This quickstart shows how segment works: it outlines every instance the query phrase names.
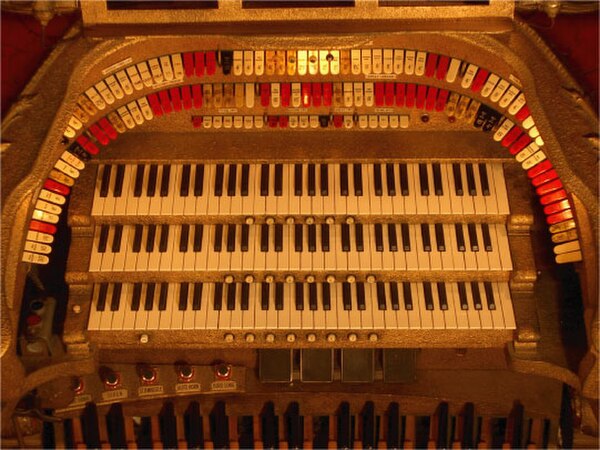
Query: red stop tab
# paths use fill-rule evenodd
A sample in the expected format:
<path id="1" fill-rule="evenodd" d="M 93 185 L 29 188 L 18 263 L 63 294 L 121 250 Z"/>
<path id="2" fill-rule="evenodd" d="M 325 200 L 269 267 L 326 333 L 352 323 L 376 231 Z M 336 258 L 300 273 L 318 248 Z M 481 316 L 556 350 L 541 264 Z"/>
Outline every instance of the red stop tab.
<path id="1" fill-rule="evenodd" d="M 186 111 L 192 108 L 192 101 L 191 90 L 189 85 L 185 85 L 181 87 L 181 91 L 183 107 Z"/>
<path id="2" fill-rule="evenodd" d="M 287 128 L 288 126 L 289 119 L 288 116 L 280 116 L 279 119 L 279 126 L 282 128 Z"/>
<path id="3" fill-rule="evenodd" d="M 160 101 L 161 107 L 164 113 L 168 114 L 172 112 L 171 101 L 169 97 L 167 89 L 162 91 L 158 92 L 158 94 Z"/>
<path id="4" fill-rule="evenodd" d="M 202 107 L 202 97 L 203 99 L 202 89 L 201 85 L 193 85 L 192 87 L 192 91 L 193 105 L 195 109 L 198 109 Z"/>
<path id="5" fill-rule="evenodd" d="M 206 74 L 209 75 L 214 75 L 216 71 L 216 55 L 215 51 L 209 51 L 205 53 L 206 65 Z"/>
<path id="6" fill-rule="evenodd" d="M 42 319 L 38 314 L 31 314 L 27 316 L 26 321 L 27 325 L 31 327 L 34 326 L 35 326 L 41 323 Z"/>
<path id="7" fill-rule="evenodd" d="M 542 196 L 547 195 L 547 194 L 552 192 L 563 188 L 563 185 L 560 179 L 556 179 L 554 180 L 546 183 L 536 188 L 536 193 L 538 196 Z"/>
<path id="8" fill-rule="evenodd" d="M 114 140 L 117 138 L 118 134 L 111 123 L 109 122 L 107 118 L 104 117 L 100 119 L 98 123 L 110 139 Z"/>
<path id="9" fill-rule="evenodd" d="M 376 82 L 375 85 L 375 105 L 380 107 L 384 105 L 384 101 L 385 89 L 384 83 L 380 82 Z"/>
<path id="10" fill-rule="evenodd" d="M 525 103 L 519 110 L 515 115 L 515 118 L 521 121 L 523 121 L 530 116 L 530 111 L 527 105 Z"/>
<path id="11" fill-rule="evenodd" d="M 547 215 L 546 220 L 547 224 L 551 225 L 569 220 L 573 218 L 573 214 L 571 209 L 568 209 L 548 216 Z"/>
<path id="12" fill-rule="evenodd" d="M 77 141 L 89 154 L 94 155 L 98 154 L 99 153 L 99 149 L 88 137 L 84 135 L 80 135 L 77 139 Z"/>
<path id="13" fill-rule="evenodd" d="M 415 104 L 416 89 L 416 85 L 412 83 L 411 83 L 406 86 L 406 107 L 412 108 Z"/>
<path id="14" fill-rule="evenodd" d="M 323 89 L 323 105 L 326 106 L 330 106 L 332 102 L 332 83 L 323 83 L 322 87 Z"/>
<path id="15" fill-rule="evenodd" d="M 561 189 L 554 192 L 544 195 L 540 197 L 540 203 L 543 205 L 548 205 L 552 203 L 566 199 L 567 197 L 566 191 L 563 189 Z"/>
<path id="16" fill-rule="evenodd" d="M 553 167 L 550 161 L 548 160 L 544 160 L 538 164 L 527 171 L 528 178 L 532 178 L 536 177 L 544 172 L 549 170 Z"/>
<path id="17" fill-rule="evenodd" d="M 512 144 L 519 138 L 522 133 L 520 128 L 517 126 L 513 126 L 513 127 L 504 137 L 501 142 L 501 146 L 508 147 Z"/>
<path id="18" fill-rule="evenodd" d="M 556 179 L 558 178 L 558 176 L 557 172 L 553 169 L 546 171 L 535 177 L 531 180 L 533 186 L 536 187 L 541 186 L 541 185 Z"/>
<path id="19" fill-rule="evenodd" d="M 305 107 L 309 107 L 311 103 L 311 98 L 312 94 L 311 83 L 302 83 L 301 87 L 301 91 L 302 105 Z"/>
<path id="20" fill-rule="evenodd" d="M 406 87 L 404 83 L 396 83 L 396 106 L 403 107 L 405 103 L 405 95 Z"/>
<path id="21" fill-rule="evenodd" d="M 173 107 L 174 110 L 178 112 L 182 110 L 182 105 L 180 92 L 179 88 L 175 87 L 169 89 L 169 91 Z"/>
<path id="22" fill-rule="evenodd" d="M 190 52 L 188 52 L 183 54 L 183 59 L 184 69 L 186 77 L 191 77 L 194 73 L 194 54 Z"/>
<path id="23" fill-rule="evenodd" d="M 393 106 L 394 102 L 395 93 L 394 90 L 394 83 L 388 82 L 389 83 L 385 83 L 385 105 L 388 106 Z"/>
<path id="24" fill-rule="evenodd" d="M 433 53 L 429 53 L 427 57 L 426 65 L 425 70 L 425 75 L 428 77 L 432 77 L 434 76 L 438 61 L 438 55 Z"/>
<path id="25" fill-rule="evenodd" d="M 335 128 L 341 128 L 343 125 L 343 116 L 341 115 L 334 115 L 333 120 L 333 121 Z"/>
<path id="26" fill-rule="evenodd" d="M 107 134 L 104 132 L 98 124 L 94 124 L 90 125 L 89 130 L 99 142 L 103 145 L 108 145 L 110 141 Z"/>
<path id="27" fill-rule="evenodd" d="M 531 140 L 527 134 L 523 134 L 510 146 L 509 151 L 512 155 L 516 155 L 518 153 L 531 143 Z"/>
<path id="28" fill-rule="evenodd" d="M 203 117 L 201 116 L 195 116 L 193 117 L 192 118 L 192 123 L 194 128 L 200 128 L 202 125 L 203 121 Z"/>
<path id="29" fill-rule="evenodd" d="M 445 89 L 441 89 L 439 92 L 436 103 L 435 107 L 436 111 L 443 111 L 447 102 L 448 97 L 449 95 L 449 91 Z"/>
<path id="30" fill-rule="evenodd" d="M 443 80 L 446 76 L 449 65 L 450 59 L 448 56 L 443 55 L 439 57 L 439 61 L 437 66 L 436 77 L 439 80 Z"/>
<path id="31" fill-rule="evenodd" d="M 431 111 L 435 108 L 438 91 L 437 87 L 430 86 L 427 91 L 427 95 L 425 107 L 426 107 L 426 110 Z"/>
<path id="32" fill-rule="evenodd" d="M 266 107 L 268 107 L 270 102 L 270 87 L 269 83 L 263 83 L 260 85 L 261 101 L 261 106 Z"/>
<path id="33" fill-rule="evenodd" d="M 427 86 L 425 85 L 419 85 L 417 86 L 416 107 L 419 109 L 423 109 L 425 105 L 426 96 L 427 92 Z"/>
<path id="34" fill-rule="evenodd" d="M 195 52 L 194 55 L 195 68 L 195 72 L 196 76 L 200 77 L 204 75 L 205 70 L 204 53 L 202 52 Z"/>
<path id="35" fill-rule="evenodd" d="M 565 210 L 570 209 L 569 199 L 563 199 L 563 200 L 550 204 L 544 207 L 544 214 L 549 215 L 551 215 Z"/>
<path id="36" fill-rule="evenodd" d="M 70 189 L 69 187 L 55 181 L 51 179 L 46 179 L 43 186 L 46 189 L 55 193 L 65 196 L 69 195 Z"/>
<path id="37" fill-rule="evenodd" d="M 160 102 L 156 93 L 152 93 L 147 96 L 148 100 L 149 103 L 155 116 L 162 116 L 163 112 L 161 106 L 160 107 Z"/>
<path id="38" fill-rule="evenodd" d="M 471 90 L 474 92 L 479 92 L 482 88 L 489 75 L 489 71 L 488 71 L 484 69 L 479 69 L 471 85 Z"/>
<path id="39" fill-rule="evenodd" d="M 281 105 L 284 107 L 289 107 L 290 101 L 291 90 L 291 86 L 290 83 L 282 83 L 281 86 Z"/>
<path id="40" fill-rule="evenodd" d="M 33 231 L 37 231 L 54 235 L 56 233 L 57 229 L 54 225 L 47 223 L 35 220 L 31 220 L 29 227 L 29 229 Z"/>
<path id="41" fill-rule="evenodd" d="M 316 107 L 320 107 L 322 102 L 322 94 L 321 83 L 312 83 L 312 96 L 313 106 Z"/>
<path id="42" fill-rule="evenodd" d="M 278 116 L 268 116 L 268 124 L 270 128 L 276 128 L 278 124 L 279 119 Z"/>

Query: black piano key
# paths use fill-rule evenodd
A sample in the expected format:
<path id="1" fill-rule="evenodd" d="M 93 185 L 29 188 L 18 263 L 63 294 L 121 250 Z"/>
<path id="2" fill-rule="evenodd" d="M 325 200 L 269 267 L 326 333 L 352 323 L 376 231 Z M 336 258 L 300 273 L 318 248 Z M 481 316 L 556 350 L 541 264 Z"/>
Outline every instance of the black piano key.
<path id="1" fill-rule="evenodd" d="M 392 223 L 388 223 L 388 232 L 389 248 L 391 252 L 397 252 L 398 250 L 398 242 L 397 238 L 396 225 Z"/>
<path id="2" fill-rule="evenodd" d="M 405 308 L 407 310 L 412 310 L 413 308 L 413 303 L 412 294 L 409 282 L 402 282 L 403 292 L 403 296 Z"/>
<path id="3" fill-rule="evenodd" d="M 348 196 L 349 194 L 349 184 L 348 169 L 348 165 L 346 164 L 340 164 L 340 195 L 343 196 Z"/>
<path id="4" fill-rule="evenodd" d="M 350 225 L 348 224 L 343 224 L 341 225 L 341 229 L 342 251 L 345 252 L 349 252 L 350 250 Z"/>
<path id="5" fill-rule="evenodd" d="M 489 226 L 487 223 L 482 223 L 484 224 L 481 224 L 482 233 L 484 248 L 486 252 L 490 252 L 493 251 L 490 233 Z"/>
<path id="6" fill-rule="evenodd" d="M 382 174 L 381 165 L 379 164 L 374 164 L 374 191 L 376 196 L 382 196 L 383 194 L 382 179 Z"/>
<path id="7" fill-rule="evenodd" d="M 187 252 L 188 250 L 189 236 L 190 225 L 188 224 L 183 224 L 181 227 L 180 239 L 179 246 L 179 251 L 183 253 Z"/>
<path id="8" fill-rule="evenodd" d="M 320 183 L 320 191 L 322 196 L 328 196 L 329 194 L 328 177 L 328 165 L 326 164 L 321 164 L 320 167 L 320 174 L 321 178 Z"/>
<path id="9" fill-rule="evenodd" d="M 471 282 L 471 290 L 473 299 L 473 303 L 476 310 L 482 310 L 483 306 L 482 307 L 481 295 L 479 287 L 479 284 L 476 282 Z"/>
<path id="10" fill-rule="evenodd" d="M 121 404 L 113 404 L 106 416 L 106 425 L 108 442 L 112 448 L 127 448 L 127 443 L 125 435 L 125 427 L 123 413 Z M 54 448 L 54 445 L 44 445 L 43 448 Z"/>
<path id="11" fill-rule="evenodd" d="M 111 301 L 110 310 L 113 311 L 117 311 L 119 308 L 122 288 L 122 284 L 120 283 L 115 283 L 113 289 L 112 297 Z"/>
<path id="12" fill-rule="evenodd" d="M 169 165 L 163 165 L 162 168 L 162 176 L 160 188 L 160 195 L 161 197 L 165 197 L 169 195 L 169 186 L 170 180 L 171 166 Z"/>
<path id="13" fill-rule="evenodd" d="M 215 252 L 221 252 L 222 250 L 223 234 L 223 224 L 216 224 L 215 226 L 215 230 L 213 248 Z"/>
<path id="14" fill-rule="evenodd" d="M 274 449 L 279 447 L 278 442 L 278 418 L 275 414 L 274 409 L 274 404 L 271 402 L 267 402 L 264 407 L 261 416 L 262 440 L 263 448 L 270 449 Z"/>
<path id="15" fill-rule="evenodd" d="M 229 171 L 227 183 L 227 196 L 232 197 L 236 195 L 237 169 L 237 165 L 235 164 L 230 164 L 229 167 Z"/>
<path id="16" fill-rule="evenodd" d="M 191 172 L 191 165 L 189 164 L 184 164 L 182 168 L 182 175 L 180 185 L 180 196 L 182 197 L 186 197 L 189 195 L 189 191 Z"/>
<path id="17" fill-rule="evenodd" d="M 142 287 L 142 283 L 136 282 L 138 283 L 134 283 L 132 297 L 131 306 L 131 310 L 134 311 L 138 311 L 140 306 L 141 293 Z"/>
<path id="18" fill-rule="evenodd" d="M 297 402 L 292 402 L 285 413 L 285 418 L 287 433 L 287 448 L 296 449 L 302 448 L 304 440 L 302 423 L 303 425 L 303 417 L 300 416 L 299 411 L 299 406 Z"/>
<path id="19" fill-rule="evenodd" d="M 376 285 L 376 289 L 378 308 L 380 310 L 386 310 L 387 308 L 387 304 L 385 292 L 385 286 L 384 282 L 377 282 Z"/>
<path id="20" fill-rule="evenodd" d="M 375 233 L 376 251 L 378 252 L 382 252 L 384 251 L 383 242 L 383 237 L 382 224 L 375 224 L 374 229 L 375 229 Z"/>
<path id="21" fill-rule="evenodd" d="M 249 164 L 243 164 L 242 166 L 241 179 L 241 196 L 248 196 L 249 190 Z"/>
<path id="22" fill-rule="evenodd" d="M 189 285 L 188 283 L 181 283 L 180 288 L 179 295 L 179 299 L 178 310 L 183 311 L 187 310 L 188 299 Z"/>
<path id="23" fill-rule="evenodd" d="M 160 253 L 164 253 L 166 252 L 168 247 L 169 231 L 170 227 L 166 224 L 162 224 L 164 225 L 161 225 L 161 235 L 159 245 L 159 251 Z"/>
<path id="24" fill-rule="evenodd" d="M 105 309 L 108 286 L 108 284 L 106 283 L 101 283 L 100 286 L 96 308 L 97 311 L 104 311 Z"/>
<path id="25" fill-rule="evenodd" d="M 396 188 L 395 176 L 394 165 L 390 163 L 386 163 L 386 177 L 388 193 L 388 196 L 395 196 L 397 195 Z"/>
<path id="26" fill-rule="evenodd" d="M 390 288 L 391 302 L 392 310 L 398 310 L 400 309 L 399 298 L 398 287 L 398 283 L 395 281 L 393 281 L 389 283 Z"/>
<path id="27" fill-rule="evenodd" d="M 132 248 L 133 253 L 139 253 L 141 249 L 142 238 L 143 230 L 143 226 L 140 224 L 136 224 L 134 230 L 134 238 Z"/>
<path id="28" fill-rule="evenodd" d="M 490 191 L 489 180 L 487 171 L 487 167 L 485 163 L 480 163 L 478 164 L 482 194 L 485 196 L 491 196 Z"/>
<path id="29" fill-rule="evenodd" d="M 315 164 L 309 164 L 308 167 L 308 196 L 315 196 L 316 194 L 316 171 Z"/>
<path id="30" fill-rule="evenodd" d="M 260 244 L 261 248 L 261 252 L 268 252 L 268 247 L 269 249 L 268 243 L 269 229 L 269 225 L 267 224 L 262 224 L 261 227 L 261 240 Z"/>
<path id="31" fill-rule="evenodd" d="M 463 186 L 462 176 L 460 168 L 460 164 L 456 163 L 452 163 L 452 169 L 454 181 L 455 194 L 458 196 L 463 196 L 464 193 Z"/>
<path id="32" fill-rule="evenodd" d="M 440 196 L 444 195 L 442 180 L 441 173 L 441 168 L 439 163 L 433 163 L 432 166 L 433 174 L 434 188 L 434 192 L 436 196 Z"/>
<path id="33" fill-rule="evenodd" d="M 322 224 L 321 227 L 321 241 L 322 251 L 325 252 L 329 252 L 330 250 L 330 232 L 329 234 L 330 229 L 329 224 Z"/>
<path id="34" fill-rule="evenodd" d="M 146 189 L 148 198 L 149 197 L 154 197 L 156 192 L 156 188 L 158 172 L 158 166 L 155 164 L 151 164 L 150 167 L 149 172 L 147 189 Z"/>
<path id="35" fill-rule="evenodd" d="M 202 251 L 203 224 L 195 224 L 194 227 L 194 231 L 193 250 L 194 252 L 198 252 Z"/>
<path id="36" fill-rule="evenodd" d="M 138 164 L 136 168 L 136 172 L 134 186 L 134 197 L 140 197 L 142 193 L 145 167 L 143 164 Z"/>
<path id="37" fill-rule="evenodd" d="M 216 167 L 214 186 L 214 191 L 213 189 L 214 196 L 220 197 L 223 193 L 224 171 L 224 165 L 222 164 L 217 164 Z"/>
<path id="38" fill-rule="evenodd" d="M 323 283 L 322 284 L 322 296 L 323 310 L 327 311 L 331 310 L 331 288 L 329 283 L 325 282 Z"/>
<path id="39" fill-rule="evenodd" d="M 99 424 L 97 408 L 95 404 L 90 402 L 86 404 L 86 405 L 81 416 L 81 428 L 83 440 L 87 446 L 87 448 L 100 448 Z"/>
<path id="40" fill-rule="evenodd" d="M 387 415 L 388 423 L 386 437 L 386 448 L 391 449 L 397 449 L 401 447 L 400 418 L 398 402 L 394 402 L 390 404 Z"/>
<path id="41" fill-rule="evenodd" d="M 202 305 L 202 295 L 203 285 L 201 282 L 197 282 L 195 283 L 194 284 L 194 289 L 192 303 L 192 310 L 196 311 L 201 309 Z"/>
<path id="42" fill-rule="evenodd" d="M 148 416 L 141 417 L 139 427 L 139 431 L 136 435 L 136 442 L 137 448 L 152 448 L 153 444 L 152 439 L 152 429 L 151 418 Z"/>
<path id="43" fill-rule="evenodd" d="M 316 246 L 317 248 L 316 239 L 316 226 L 318 226 L 314 224 L 310 224 L 309 226 L 308 224 L 308 251 L 311 252 L 316 252 Z"/>
<path id="44" fill-rule="evenodd" d="M 168 293 L 169 285 L 168 283 L 161 283 L 160 290 L 158 309 L 159 311 L 163 311 L 166 310 L 167 306 L 167 297 Z"/>
<path id="45" fill-rule="evenodd" d="M 407 223 L 402 223 L 401 226 L 401 231 L 403 250 L 404 252 L 408 252 L 411 251 L 411 245 L 410 238 L 409 227 Z"/>
<path id="46" fill-rule="evenodd" d="M 196 167 L 196 171 L 194 181 L 194 196 L 198 197 L 203 195 L 203 189 L 204 181 L 203 183 L 204 173 L 204 165 L 202 164 L 197 164 Z"/>
<path id="47" fill-rule="evenodd" d="M 101 179 L 100 190 L 99 194 L 101 198 L 104 198 L 108 196 L 109 189 L 110 185 L 111 174 L 112 170 L 112 165 L 108 164 L 104 166 Z"/>
<path id="48" fill-rule="evenodd" d="M 462 310 L 468 310 L 469 308 L 468 304 L 467 299 L 466 291 L 464 282 L 458 282 L 458 286 L 459 300 L 461 307 Z"/>
<path id="49" fill-rule="evenodd" d="M 154 251 L 154 247 L 156 234 L 156 227 L 158 227 L 154 224 L 152 224 L 148 226 L 147 240 L 146 243 L 146 252 L 150 253 Z"/>
<path id="50" fill-rule="evenodd" d="M 428 173 L 426 164 L 421 163 L 418 165 L 419 171 L 419 177 L 420 191 L 422 196 L 429 196 L 430 194 Z"/>
<path id="51" fill-rule="evenodd" d="M 428 310 L 432 310 L 434 309 L 434 305 L 432 291 L 431 282 L 425 282 L 423 283 L 425 302 L 427 311 Z"/>
<path id="52" fill-rule="evenodd" d="M 269 165 L 267 164 L 262 164 L 261 166 L 260 191 L 260 195 L 263 196 L 268 196 L 269 194 Z"/>
<path id="53" fill-rule="evenodd" d="M 302 196 L 303 186 L 303 171 L 302 164 L 295 164 L 294 169 L 294 195 L 297 196 Z"/>
<path id="54" fill-rule="evenodd" d="M 241 251 L 243 252 L 247 252 L 249 247 L 249 227 L 251 227 L 247 224 L 242 224 L 241 241 Z"/>
<path id="55" fill-rule="evenodd" d="M 177 448 L 177 428 L 176 419 L 174 411 L 173 403 L 167 401 L 159 415 L 160 435 L 163 448 Z"/>
<path id="56" fill-rule="evenodd" d="M 274 193 L 275 196 L 282 196 L 283 186 L 283 164 L 277 164 L 276 163 L 275 168 Z"/>
<path id="57" fill-rule="evenodd" d="M 362 164 L 355 164 L 353 165 L 354 177 L 354 190 L 355 196 L 362 196 L 363 194 L 362 168 Z"/>
<path id="58" fill-rule="evenodd" d="M 303 246 L 303 225 L 301 224 L 295 224 L 294 231 L 295 251 L 298 252 L 302 252 Z"/>
<path id="59" fill-rule="evenodd" d="M 147 285 L 146 296 L 144 306 L 144 310 L 146 311 L 150 311 L 154 308 L 153 307 L 155 292 L 155 287 L 156 287 L 154 283 L 150 283 Z"/>
<path id="60" fill-rule="evenodd" d="M 457 241 L 457 250 L 460 252 L 465 252 L 466 250 L 464 235 L 462 224 L 455 224 L 455 229 Z"/>
<path id="61" fill-rule="evenodd" d="M 229 448 L 229 428 L 228 417 L 226 416 L 225 403 L 219 400 L 215 405 L 209 417 L 210 428 L 211 432 L 211 438 L 213 442 L 213 448 L 220 449 Z"/>
<path id="62" fill-rule="evenodd" d="M 474 448 L 474 439 L 475 417 L 474 404 L 470 402 L 466 403 L 462 415 L 462 419 L 463 421 L 461 441 L 461 448 Z"/>
<path id="63" fill-rule="evenodd" d="M 435 233 L 437 244 L 437 248 L 438 252 L 446 252 L 445 239 L 443 225 L 437 222 L 434 226 Z"/>
<path id="64" fill-rule="evenodd" d="M 269 308 L 270 285 L 270 284 L 266 282 L 262 282 L 261 285 L 261 309 L 264 310 L 268 310 Z"/>
<path id="65" fill-rule="evenodd" d="M 114 229 L 113 242 L 112 241 L 111 252 L 116 253 L 120 252 L 121 243 L 122 241 L 122 237 L 123 225 L 120 224 L 116 224 Z"/>
<path id="66" fill-rule="evenodd" d="M 443 402 L 438 406 L 437 417 L 437 431 L 436 448 L 449 448 L 448 441 L 448 402 Z"/>
<path id="67" fill-rule="evenodd" d="M 509 444 L 508 448 L 523 448 L 522 441 L 524 414 L 524 409 L 523 405 L 516 401 L 508 419 L 506 427 L 504 442 Z"/>
<path id="68" fill-rule="evenodd" d="M 448 306 L 446 288 L 445 283 L 441 282 L 438 282 L 437 285 L 439 304 L 440 309 L 444 311 L 448 310 Z"/>
<path id="69" fill-rule="evenodd" d="M 283 224 L 275 224 L 275 231 L 274 235 L 275 247 L 275 252 L 282 252 L 283 250 Z"/>
<path id="70" fill-rule="evenodd" d="M 399 169 L 400 185 L 402 196 L 406 196 L 410 195 L 409 186 L 408 173 L 408 169 L 406 164 L 405 163 L 401 163 L 400 165 L 399 163 Z"/>
<path id="71" fill-rule="evenodd" d="M 467 187 L 469 195 L 472 196 L 476 196 L 477 194 L 474 174 L 473 165 L 467 162 L 466 167 Z"/>
<path id="72" fill-rule="evenodd" d="M 493 289 L 491 282 L 485 281 L 484 284 L 484 288 L 486 296 L 487 305 L 489 310 L 495 310 L 496 308 L 495 300 L 494 296 Z"/>
<path id="73" fill-rule="evenodd" d="M 242 282 L 241 301 L 241 310 L 248 310 L 249 308 L 249 294 L 250 284 L 245 282 L 243 284 Z"/>
<path id="74" fill-rule="evenodd" d="M 471 251 L 476 252 L 480 251 L 479 250 L 479 245 L 476 230 L 476 225 L 470 222 L 467 226 L 468 233 L 470 244 Z"/>
<path id="75" fill-rule="evenodd" d="M 230 224 L 228 225 L 227 236 L 227 241 L 226 245 L 227 249 L 227 252 L 234 252 L 235 250 L 236 225 L 234 224 Z"/>
<path id="76" fill-rule="evenodd" d="M 214 287 L 213 298 L 213 309 L 217 311 L 218 311 L 222 310 L 223 288 L 223 283 L 215 283 Z"/>
<path id="77" fill-rule="evenodd" d="M 356 224 L 355 225 L 355 239 L 356 251 L 359 252 L 363 252 L 364 250 L 364 237 L 363 224 L 358 223 Z"/>
<path id="78" fill-rule="evenodd" d="M 349 404 L 347 402 L 343 402 L 340 406 L 337 416 L 337 448 L 342 449 L 346 448 L 347 449 L 353 448 L 353 438 L 350 410 Z"/>
<path id="79" fill-rule="evenodd" d="M 104 253 L 106 252 L 108 237 L 109 229 L 109 225 L 105 224 L 102 224 L 100 230 L 100 235 L 98 245 L 98 250 L 97 248 L 98 253 Z"/>
<path id="80" fill-rule="evenodd" d="M 121 197 L 122 193 L 123 184 L 125 167 L 123 164 L 118 164 L 120 165 L 117 165 L 116 175 L 113 196 L 117 198 Z"/>
<path id="81" fill-rule="evenodd" d="M 275 283 L 275 309 L 279 311 L 283 310 L 284 308 L 284 286 L 283 282 L 279 282 Z"/>
<path id="82" fill-rule="evenodd" d="M 432 251 L 431 246 L 431 238 L 430 234 L 429 225 L 427 224 L 421 224 L 420 226 L 423 245 L 423 250 L 426 252 L 430 252 Z"/>
<path id="83" fill-rule="evenodd" d="M 235 309 L 236 297 L 236 283 L 229 283 L 227 286 L 227 292 L 226 307 L 228 311 L 231 311 Z"/>
<path id="84" fill-rule="evenodd" d="M 309 289 L 309 309 L 313 311 L 317 310 L 318 306 L 317 297 L 317 287 L 316 283 L 309 283 L 308 287 Z"/>
<path id="85" fill-rule="evenodd" d="M 351 284 L 347 282 L 343 282 L 343 304 L 344 310 L 350 310 L 352 309 L 351 296 Z"/>
<path id="86" fill-rule="evenodd" d="M 296 282 L 298 283 L 295 283 L 295 304 L 296 310 L 304 310 L 304 284 L 300 282 Z"/>
<path id="87" fill-rule="evenodd" d="M 362 418 L 362 430 L 361 434 L 362 440 L 362 446 L 366 449 L 370 449 L 377 448 L 377 442 L 376 419 L 374 409 L 374 405 L 372 401 L 367 401 L 361 414 Z"/>

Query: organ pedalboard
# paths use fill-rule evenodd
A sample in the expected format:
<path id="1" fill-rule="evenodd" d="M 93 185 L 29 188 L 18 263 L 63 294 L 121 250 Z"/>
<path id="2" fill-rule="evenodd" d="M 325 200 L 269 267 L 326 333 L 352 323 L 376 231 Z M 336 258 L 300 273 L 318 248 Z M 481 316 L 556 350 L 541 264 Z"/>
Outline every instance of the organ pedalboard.
<path id="1" fill-rule="evenodd" d="M 538 448 L 573 445 L 575 413 L 586 432 L 598 432 L 592 405 L 598 394 L 593 375 L 598 336 L 588 335 L 581 364 L 568 356 L 557 336 L 581 339 L 598 325 L 595 314 L 597 201 L 588 142 L 598 120 L 571 95 L 577 88 L 531 30 L 514 19 L 513 3 L 490 1 L 485 5 L 409 6 L 383 2 L 368 9 L 358 0 L 350 5 L 323 5 L 319 34 L 305 28 L 319 8 L 242 3 L 208 2 L 186 19 L 176 7 L 161 15 L 140 1 L 138 14 L 157 28 L 132 28 L 133 37 L 119 37 L 131 11 L 119 2 L 82 4 L 83 34 L 61 44 L 27 89 L 40 89 L 36 108 L 24 109 L 7 123 L 3 219 L 5 265 L 2 307 L 3 433 L 7 444 L 67 448 Z M 584 316 L 565 323 L 560 313 L 578 298 L 564 285 L 565 272 L 581 286 Z M 419 7 L 440 16 L 442 27 L 433 31 L 419 19 Z M 47 124 L 47 133 L 27 134 L 25 122 Z M 241 28 L 225 36 L 216 25 L 237 22 Z M 275 26 L 272 36 L 255 28 L 257 23 Z M 206 22 L 206 31 L 186 28 L 193 21 Z M 488 19 L 490 30 L 481 29 L 481 17 Z"/>

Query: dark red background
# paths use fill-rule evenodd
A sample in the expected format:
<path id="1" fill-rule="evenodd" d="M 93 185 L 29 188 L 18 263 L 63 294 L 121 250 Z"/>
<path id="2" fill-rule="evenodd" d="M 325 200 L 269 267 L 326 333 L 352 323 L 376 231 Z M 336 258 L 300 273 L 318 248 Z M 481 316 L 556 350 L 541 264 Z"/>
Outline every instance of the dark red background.
<path id="1" fill-rule="evenodd" d="M 5 12 L 1 13 L 1 78 L 1 109 L 3 114 L 7 111 L 56 43 L 79 17 L 79 14 L 62 15 L 52 19 L 45 29 L 31 16 Z M 581 85 L 594 108 L 598 109 L 598 43 L 599 39 L 598 28 L 598 15 L 594 13 L 578 15 L 561 15 L 553 22 L 541 13 L 525 15 L 521 17 L 538 31 L 571 72 Z"/>

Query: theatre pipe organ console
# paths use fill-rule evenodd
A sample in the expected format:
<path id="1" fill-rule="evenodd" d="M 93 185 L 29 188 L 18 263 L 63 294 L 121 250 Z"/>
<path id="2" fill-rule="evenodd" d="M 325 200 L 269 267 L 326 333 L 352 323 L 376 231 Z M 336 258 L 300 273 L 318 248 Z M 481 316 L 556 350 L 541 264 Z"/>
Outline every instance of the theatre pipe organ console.
<path id="1" fill-rule="evenodd" d="M 513 4 L 496 0 L 475 5 L 408 6 L 357 0 L 349 6 L 275 8 L 250 2 L 207 2 L 214 9 L 128 10 L 117 2 L 81 4 L 84 25 L 58 46 L 3 122 L 2 319 L 3 437 L 18 437 L 20 444 L 63 447 L 342 448 L 542 447 L 571 444 L 572 410 L 587 433 L 598 432 L 592 405 L 597 397 L 596 233 L 597 229 L 597 119 L 578 93 L 578 87 L 533 33 L 513 18 Z M 574 265 L 579 273 L 584 300 L 583 318 L 575 322 L 588 346 L 576 361 L 559 337 L 575 333 L 560 324 L 568 300 L 554 264 Z M 562 399 L 563 385 L 569 386 L 575 407 Z"/>

